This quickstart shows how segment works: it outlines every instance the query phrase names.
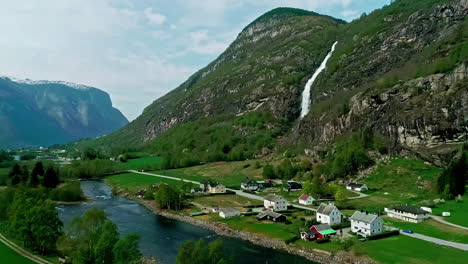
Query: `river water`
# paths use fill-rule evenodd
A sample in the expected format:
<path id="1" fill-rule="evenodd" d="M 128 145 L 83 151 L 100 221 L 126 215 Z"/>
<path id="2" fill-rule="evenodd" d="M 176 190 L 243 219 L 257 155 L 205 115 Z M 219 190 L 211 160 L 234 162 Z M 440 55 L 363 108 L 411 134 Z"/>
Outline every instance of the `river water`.
<path id="1" fill-rule="evenodd" d="M 156 258 L 158 264 L 170 264 L 174 263 L 179 247 L 184 240 L 196 240 L 203 238 L 209 242 L 220 237 L 223 241 L 227 256 L 233 257 L 236 263 L 257 264 L 261 263 L 276 264 L 299 264 L 312 263 L 304 258 L 281 251 L 255 245 L 247 241 L 218 235 L 212 231 L 183 222 L 171 219 L 155 214 L 144 206 L 136 202 L 120 196 L 116 196 L 112 195 L 110 187 L 103 182 L 95 181 L 82 181 L 81 183 L 84 194 L 93 201 L 74 205 L 61 205 L 57 207 L 60 217 L 65 224 L 69 223 L 74 217 L 83 215 L 85 211 L 95 207 L 99 208 L 105 211 L 110 219 L 117 224 L 120 234 L 123 235 L 133 232 L 137 233 L 141 236 L 140 245 L 142 253 L 146 256 L 151 256 Z"/>

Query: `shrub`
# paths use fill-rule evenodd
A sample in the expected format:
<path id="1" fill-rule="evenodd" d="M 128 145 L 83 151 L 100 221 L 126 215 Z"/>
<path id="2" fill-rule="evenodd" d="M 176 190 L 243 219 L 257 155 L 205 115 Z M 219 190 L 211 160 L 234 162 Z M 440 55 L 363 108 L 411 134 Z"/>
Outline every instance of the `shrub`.
<path id="1" fill-rule="evenodd" d="M 80 184 L 77 180 L 72 182 L 66 183 L 66 184 L 58 188 L 54 189 L 50 192 L 50 199 L 57 201 L 70 202 L 75 202 L 84 200 L 84 197 L 81 189 Z"/>
<path id="2" fill-rule="evenodd" d="M 300 239 L 298 236 L 295 236 L 284 240 L 286 244 L 294 243 L 296 241 Z"/>
<path id="3" fill-rule="evenodd" d="M 388 237 L 399 235 L 399 230 L 394 230 L 392 231 L 388 231 L 378 234 L 367 237 L 368 240 L 375 240 Z"/>

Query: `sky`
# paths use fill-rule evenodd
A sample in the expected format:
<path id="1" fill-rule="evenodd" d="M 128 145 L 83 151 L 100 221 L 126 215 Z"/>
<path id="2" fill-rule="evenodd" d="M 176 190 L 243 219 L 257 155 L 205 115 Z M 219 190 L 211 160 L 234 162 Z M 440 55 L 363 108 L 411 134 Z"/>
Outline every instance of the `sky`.
<path id="1" fill-rule="evenodd" d="M 245 26 L 264 13 L 276 7 L 295 7 L 309 10 L 350 21 L 358 17 L 364 12 L 368 13 L 389 3 L 390 0 L 207 0 L 26 0 L 17 1 L 0 0 L 0 25 L 2 29 L 0 40 L 0 74 L 19 78 L 37 80 L 61 80 L 96 87 L 109 93 L 115 106 L 130 120 L 134 119 L 152 102 L 178 86 L 190 76 L 220 55 L 237 36 Z"/>

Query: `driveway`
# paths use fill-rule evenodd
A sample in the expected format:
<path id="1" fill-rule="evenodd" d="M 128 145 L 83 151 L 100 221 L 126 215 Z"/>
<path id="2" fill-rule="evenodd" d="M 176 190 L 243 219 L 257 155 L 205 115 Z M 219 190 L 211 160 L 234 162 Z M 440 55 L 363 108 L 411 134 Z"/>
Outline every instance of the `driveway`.
<path id="1" fill-rule="evenodd" d="M 350 191 L 359 195 L 360 196 L 353 197 L 349 197 L 348 200 L 357 199 L 368 197 L 370 195 L 364 194 L 364 193 L 352 190 L 348 190 Z"/>
<path id="2" fill-rule="evenodd" d="M 445 221 L 442 217 L 438 216 L 431 215 L 431 218 L 438 222 L 442 223 L 443 224 L 451 226 L 462 229 L 467 230 L 468 230 L 468 228 L 463 226 L 458 225 Z"/>
<path id="3" fill-rule="evenodd" d="M 403 232 L 400 232 L 400 234 L 419 239 L 423 240 L 437 244 L 445 246 L 447 246 L 459 249 L 466 251 L 468 251 L 468 244 L 465 244 L 448 241 L 435 238 L 419 234 L 415 233 L 411 234 Z"/>

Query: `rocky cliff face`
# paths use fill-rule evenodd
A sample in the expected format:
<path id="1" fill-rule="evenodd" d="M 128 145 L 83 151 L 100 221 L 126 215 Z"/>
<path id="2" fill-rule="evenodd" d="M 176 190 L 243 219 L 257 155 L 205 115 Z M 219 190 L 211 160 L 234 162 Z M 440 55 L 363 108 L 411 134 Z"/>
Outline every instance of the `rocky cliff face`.
<path id="1" fill-rule="evenodd" d="M 99 136 L 113 132 L 128 123 L 127 119 L 116 109 L 112 107 L 112 103 L 108 94 L 98 89 L 64 82 L 17 80 L 2 76 L 0 80 L 0 118 L 1 122 L 0 131 L 0 147 L 13 147 L 46 145 L 58 143 L 63 143 L 81 138 Z"/>
<path id="2" fill-rule="evenodd" d="M 416 5 L 414 10 L 397 9 L 398 4 L 383 9 L 347 26 L 349 31 L 341 40 L 329 69 L 320 77 L 311 95 L 315 109 L 294 129 L 287 142 L 305 142 L 305 148 L 310 150 L 315 146 L 330 143 L 338 136 L 369 129 L 387 138 L 394 152 L 408 151 L 439 164 L 443 163 L 444 155 L 452 151 L 452 146 L 467 141 L 468 128 L 467 57 L 462 54 L 467 52 L 466 16 L 468 12 L 468 1 L 418 1 L 422 4 L 426 4 L 426 8 Z M 379 31 L 360 24 L 370 19 L 377 22 Z M 354 27 L 363 28 L 363 32 L 353 32 Z M 344 111 L 335 107 L 343 104 Z"/>

